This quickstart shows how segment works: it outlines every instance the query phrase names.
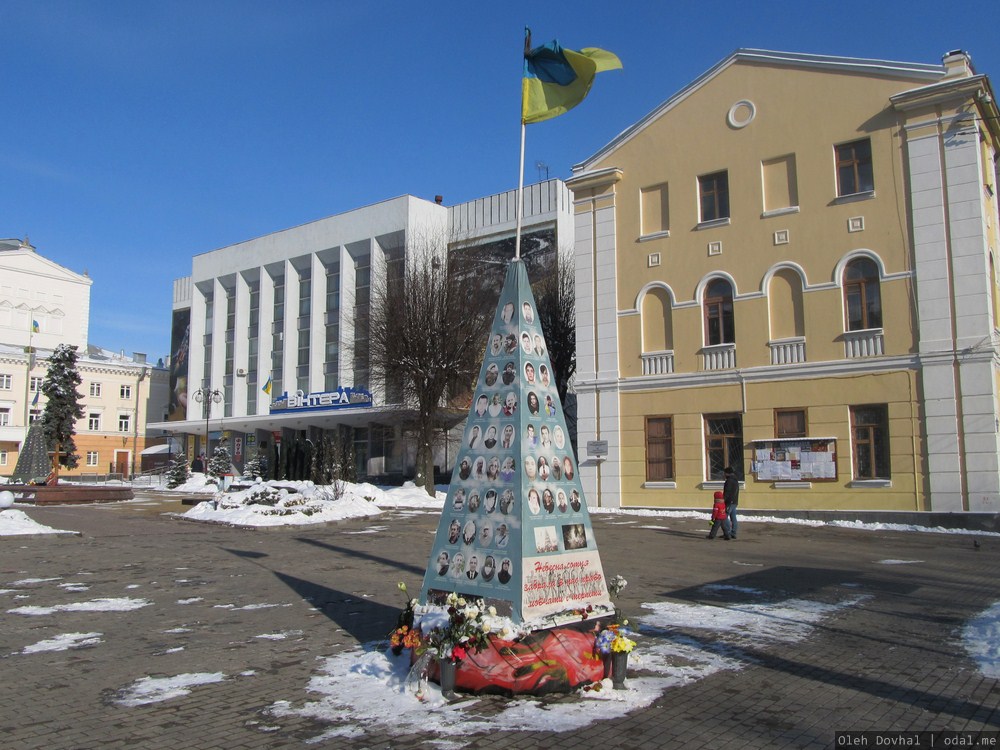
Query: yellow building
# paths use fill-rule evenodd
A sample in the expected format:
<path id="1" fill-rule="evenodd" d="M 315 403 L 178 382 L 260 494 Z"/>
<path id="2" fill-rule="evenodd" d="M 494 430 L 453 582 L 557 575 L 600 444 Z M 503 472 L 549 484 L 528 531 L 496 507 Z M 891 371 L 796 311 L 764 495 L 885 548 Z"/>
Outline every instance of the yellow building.
<path id="1" fill-rule="evenodd" d="M 1000 149 L 1000 120 L 989 79 L 975 73 L 965 52 L 948 53 L 940 66 L 743 49 L 732 54 L 576 167 L 569 185 L 575 194 L 580 463 L 589 503 L 602 506 L 707 507 L 729 464 L 742 481 L 741 509 L 996 512 L 1000 503 L 996 254 L 998 247 L 995 160 Z"/>

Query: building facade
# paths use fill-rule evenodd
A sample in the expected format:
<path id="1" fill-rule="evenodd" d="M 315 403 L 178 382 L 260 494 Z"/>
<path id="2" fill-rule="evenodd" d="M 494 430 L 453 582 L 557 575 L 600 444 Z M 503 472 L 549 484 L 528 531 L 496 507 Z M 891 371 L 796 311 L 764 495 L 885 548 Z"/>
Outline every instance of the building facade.
<path id="1" fill-rule="evenodd" d="M 941 66 L 739 49 L 579 165 L 568 183 L 575 196 L 580 464 L 589 503 L 603 506 L 704 507 L 731 465 L 744 485 L 740 506 L 755 509 L 997 512 L 1000 499 L 996 262 L 997 240 L 996 158 L 1000 148 L 1000 123 L 991 85 L 963 52 L 948 53 Z"/>
<path id="2" fill-rule="evenodd" d="M 330 431 L 352 444 L 358 476 L 387 479 L 411 476 L 416 453 L 406 434 L 407 408 L 373 387 L 365 337 L 373 286 L 382 283 L 393 264 L 404 264 L 415 252 L 433 248 L 461 255 L 466 264 L 481 256 L 493 261 L 512 255 L 516 221 L 516 193 L 511 191 L 452 206 L 407 195 L 194 256 L 191 275 L 174 282 L 171 400 L 168 420 L 155 426 L 186 437 L 187 455 L 209 454 L 224 436 L 237 469 L 256 454 L 276 458 L 276 443 L 288 457 L 293 446 L 313 445 Z M 554 258 L 560 242 L 571 248 L 573 223 L 570 194 L 561 181 L 550 180 L 524 189 L 524 237 L 537 258 Z M 455 461 L 444 433 L 434 462 L 446 473 Z M 465 418 L 465 410 L 455 410 L 455 423 Z"/>
<path id="3" fill-rule="evenodd" d="M 79 467 L 61 471 L 63 477 L 113 473 L 129 477 L 141 469 L 140 455 L 150 441 L 146 428 L 147 418 L 162 419 L 167 399 L 168 377 L 167 369 L 150 365 L 143 354 L 114 353 L 88 344 L 91 279 L 62 267 L 38 254 L 27 240 L 0 240 L 0 476 L 12 475 L 29 425 L 41 417 L 46 403 L 40 389 L 47 372 L 47 359 L 57 345 L 64 343 L 77 347 L 78 371 L 81 377 L 80 396 L 85 415 L 76 426 L 75 441 L 79 458 Z"/>

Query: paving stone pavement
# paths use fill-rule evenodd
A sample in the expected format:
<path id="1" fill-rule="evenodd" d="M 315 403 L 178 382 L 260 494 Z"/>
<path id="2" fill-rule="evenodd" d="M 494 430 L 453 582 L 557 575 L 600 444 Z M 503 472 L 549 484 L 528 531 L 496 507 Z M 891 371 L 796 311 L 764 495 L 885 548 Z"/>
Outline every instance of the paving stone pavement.
<path id="1" fill-rule="evenodd" d="M 997 601 L 1000 537 L 980 537 L 980 547 L 964 535 L 888 532 L 744 522 L 738 541 L 705 540 L 705 521 L 594 514 L 594 527 L 607 575 L 622 574 L 630 581 L 619 604 L 640 621 L 644 602 L 731 603 L 755 588 L 755 599 L 797 598 L 835 603 L 854 591 L 860 602 L 822 621 L 799 643 L 748 642 L 728 651 L 747 665 L 668 689 L 650 707 L 576 731 L 497 731 L 437 745 L 430 735 L 398 737 L 382 730 L 312 742 L 332 725 L 297 715 L 275 715 L 270 709 L 282 699 L 297 707 L 317 698 L 308 688 L 323 659 L 386 635 L 402 604 L 397 580 L 418 589 L 436 525 L 436 514 L 391 511 L 375 519 L 315 527 L 254 531 L 179 521 L 180 503 L 151 497 L 145 501 L 111 506 L 24 508 L 29 515 L 48 526 L 81 532 L 78 536 L 0 537 L 0 744 L 10 750 L 158 749 L 399 748 L 551 749 L 576 748 L 833 748 L 835 730 L 1000 730 L 1000 682 L 983 676 L 961 647 L 961 626 Z M 127 706 L 117 700 L 142 676 L 167 677 L 187 673 L 222 673 L 224 681 L 192 687 L 189 695 L 147 705 Z M 64 611 L 30 617 L 10 610 L 25 606 L 52 606 L 102 597 L 147 599 L 152 605 L 126 612 Z M 26 647 L 61 634 L 101 632 L 96 646 L 25 654 Z M 679 628 L 656 636 L 712 641 L 713 631 Z M 481 713 L 500 711 L 504 698 L 483 697 Z M 282 640 L 259 637 L 285 633 Z"/>

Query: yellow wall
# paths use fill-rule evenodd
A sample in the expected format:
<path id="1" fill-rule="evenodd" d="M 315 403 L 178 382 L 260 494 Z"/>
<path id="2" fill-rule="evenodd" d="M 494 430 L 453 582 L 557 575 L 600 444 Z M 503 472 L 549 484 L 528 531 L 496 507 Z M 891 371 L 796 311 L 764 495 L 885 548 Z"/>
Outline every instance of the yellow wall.
<path id="1" fill-rule="evenodd" d="M 915 405 L 911 408 L 910 396 L 917 390 L 913 372 L 899 372 L 807 380 L 746 384 L 746 409 L 743 413 L 743 394 L 739 384 L 697 388 L 626 392 L 621 395 L 621 407 L 623 496 L 627 505 L 659 507 L 697 507 L 709 505 L 714 486 L 705 486 L 703 414 L 742 411 L 744 442 L 774 438 L 774 408 L 805 408 L 807 412 L 807 431 L 810 436 L 837 438 L 837 480 L 815 481 L 796 489 L 774 489 L 771 481 L 756 481 L 750 470 L 750 450 L 745 451 L 746 481 L 740 500 L 741 507 L 772 509 L 803 508 L 826 510 L 842 509 L 925 510 L 925 478 L 922 468 L 914 465 L 913 455 L 919 455 L 922 447 L 921 420 Z M 887 403 L 889 411 L 891 486 L 872 489 L 854 487 L 845 492 L 852 480 L 852 460 L 849 430 L 849 405 L 862 405 L 870 403 Z M 645 418 L 649 416 L 673 416 L 676 489 L 645 488 Z"/>

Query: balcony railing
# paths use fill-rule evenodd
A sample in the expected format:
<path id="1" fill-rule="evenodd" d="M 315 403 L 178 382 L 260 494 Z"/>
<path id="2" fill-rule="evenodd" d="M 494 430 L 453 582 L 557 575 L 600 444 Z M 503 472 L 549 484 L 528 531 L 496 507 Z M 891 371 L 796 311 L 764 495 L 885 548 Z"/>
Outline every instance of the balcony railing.
<path id="1" fill-rule="evenodd" d="M 802 363 L 806 361 L 805 342 L 805 337 L 793 337 L 769 342 L 771 364 L 776 365 Z"/>
<path id="2" fill-rule="evenodd" d="M 884 343 L 883 330 L 879 328 L 844 332 L 845 358 L 858 358 L 878 356 L 884 355 Z"/>
<path id="3" fill-rule="evenodd" d="M 704 371 L 732 369 L 736 368 L 736 349 L 735 344 L 729 343 L 705 347 L 701 350 L 702 358 L 702 368 Z"/>
<path id="4" fill-rule="evenodd" d="M 674 372 L 674 351 L 660 351 L 641 354 L 642 368 L 642 375 L 657 375 L 670 374 Z"/>

